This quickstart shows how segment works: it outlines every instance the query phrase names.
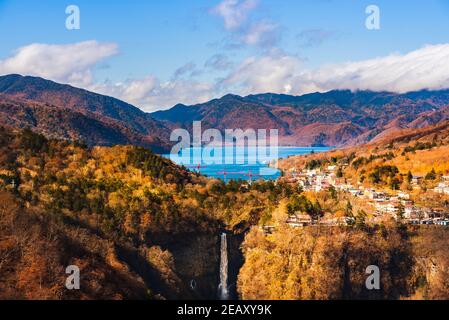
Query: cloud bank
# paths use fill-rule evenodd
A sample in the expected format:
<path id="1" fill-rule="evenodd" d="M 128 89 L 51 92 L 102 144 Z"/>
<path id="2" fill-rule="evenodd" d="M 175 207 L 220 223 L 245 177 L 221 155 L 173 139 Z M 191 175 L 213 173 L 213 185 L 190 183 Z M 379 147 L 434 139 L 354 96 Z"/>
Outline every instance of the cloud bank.
<path id="1" fill-rule="evenodd" d="M 379 91 L 390 91 L 400 93 L 425 89 L 437 90 L 449 87 L 449 43 L 439 45 L 429 45 L 406 54 L 393 54 L 383 57 L 360 61 L 324 66 L 316 70 L 300 72 L 295 78 L 294 83 L 295 93 L 303 93 L 317 91 L 326 91 L 334 89 L 368 90 Z"/>
<path id="2" fill-rule="evenodd" d="M 15 51 L 12 56 L 4 60 L 0 60 L 0 74 L 5 74 L 16 73 L 35 76 L 39 76 L 61 82 L 82 86 L 89 86 L 92 82 L 92 68 L 99 62 L 118 53 L 118 46 L 113 43 L 99 43 L 96 41 L 87 41 L 71 44 L 59 45 L 34 43 L 20 48 Z"/>
<path id="3" fill-rule="evenodd" d="M 165 81 L 151 74 L 139 79 L 130 79 L 115 83 L 109 81 L 97 83 L 93 79 L 94 67 L 118 52 L 118 45 L 109 43 L 99 43 L 95 41 L 88 41 L 78 43 L 61 45 L 43 44 L 31 44 L 15 51 L 13 55 L 0 61 L 0 74 L 17 73 L 38 76 L 60 82 L 67 83 L 100 93 L 109 95 L 122 99 L 148 111 L 171 107 L 177 103 L 193 104 L 203 102 L 228 93 L 233 93 L 243 95 L 267 92 L 291 94 L 297 95 L 314 92 L 323 92 L 335 89 L 386 91 L 402 93 L 424 89 L 440 89 L 449 88 L 449 44 L 429 45 L 405 54 L 396 53 L 381 57 L 359 61 L 351 61 L 323 66 L 312 70 L 304 68 L 303 59 L 278 50 L 271 50 L 265 54 L 250 57 L 239 63 L 233 63 L 223 55 L 216 55 L 207 60 L 202 68 L 198 68 L 194 63 L 188 63 L 175 70 L 172 77 Z M 194 75 L 198 73 L 216 72 L 221 71 L 224 76 L 214 81 L 199 81 Z"/>
<path id="4" fill-rule="evenodd" d="M 314 92 L 323 92 L 336 89 L 387 91 L 402 93 L 426 89 L 435 90 L 449 88 L 449 43 L 439 45 L 429 45 L 406 54 L 393 54 L 383 57 L 360 61 L 353 61 L 325 66 L 312 70 L 302 69 L 302 62 L 299 58 L 279 52 L 266 56 L 249 58 L 242 63 L 224 80 L 225 84 L 236 89 L 240 88 L 240 93 L 245 94 L 261 92 L 287 93 L 296 95 Z"/>

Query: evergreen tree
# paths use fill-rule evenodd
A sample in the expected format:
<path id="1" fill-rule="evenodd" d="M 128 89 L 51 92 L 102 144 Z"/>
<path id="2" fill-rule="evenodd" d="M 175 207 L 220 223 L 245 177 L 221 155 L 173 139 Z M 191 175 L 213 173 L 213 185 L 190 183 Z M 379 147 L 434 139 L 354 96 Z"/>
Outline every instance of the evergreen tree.
<path id="1" fill-rule="evenodd" d="M 410 184 L 412 182 L 413 176 L 410 170 L 407 175 L 407 182 Z"/>
<path id="2" fill-rule="evenodd" d="M 434 168 L 426 175 L 425 179 L 428 180 L 436 180 L 437 177 L 435 169 Z"/>

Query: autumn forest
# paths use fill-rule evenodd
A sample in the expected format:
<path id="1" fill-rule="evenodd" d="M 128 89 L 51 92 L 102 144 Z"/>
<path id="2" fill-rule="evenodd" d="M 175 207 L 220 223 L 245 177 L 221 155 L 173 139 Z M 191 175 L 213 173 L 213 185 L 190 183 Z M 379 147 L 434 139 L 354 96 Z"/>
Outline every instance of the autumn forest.
<path id="1" fill-rule="evenodd" d="M 230 237 L 230 277 L 234 284 L 235 299 L 449 299 L 447 247 L 448 229 L 429 226 L 411 226 L 394 218 L 386 218 L 374 224 L 367 221 L 362 205 L 345 193 L 333 189 L 316 193 L 309 192 L 283 178 L 278 181 L 258 181 L 250 185 L 242 181 L 225 182 L 200 176 L 174 164 L 144 148 L 131 146 L 90 147 L 82 143 L 50 139 L 29 130 L 13 130 L 2 128 L 0 136 L 0 236 L 0 299 L 209 299 L 217 296 L 219 258 L 219 234 L 226 231 Z M 300 212 L 314 220 L 329 216 L 355 217 L 354 223 L 331 226 L 293 228 L 286 222 L 291 215 Z M 83 285 L 80 290 L 70 291 L 65 288 L 65 268 L 69 265 L 81 266 Z M 370 291 L 365 288 L 365 268 L 373 263 L 382 269 L 381 290 Z M 267 232 L 266 226 L 276 226 Z"/>

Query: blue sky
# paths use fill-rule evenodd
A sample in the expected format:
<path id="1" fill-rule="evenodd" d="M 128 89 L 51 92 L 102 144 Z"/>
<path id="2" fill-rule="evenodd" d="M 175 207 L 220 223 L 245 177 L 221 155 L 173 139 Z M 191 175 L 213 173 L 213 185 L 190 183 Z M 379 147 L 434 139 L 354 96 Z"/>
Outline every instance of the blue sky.
<path id="1" fill-rule="evenodd" d="M 449 57 L 449 0 L 369 1 L 343 0 L 238 0 L 96 1 L 75 0 L 71 2 L 52 0 L 0 0 L 0 75 L 13 72 L 42 76 L 56 81 L 68 83 L 121 98 L 149 111 L 168 107 L 178 102 L 190 104 L 204 101 L 230 92 L 242 95 L 267 91 L 294 94 L 345 88 L 400 91 L 407 91 L 425 88 L 436 89 L 449 86 L 449 72 L 446 61 Z M 372 3 L 380 8 L 380 30 L 369 30 L 365 27 L 366 7 Z M 80 8 L 81 30 L 66 30 L 66 7 L 73 4 Z"/>

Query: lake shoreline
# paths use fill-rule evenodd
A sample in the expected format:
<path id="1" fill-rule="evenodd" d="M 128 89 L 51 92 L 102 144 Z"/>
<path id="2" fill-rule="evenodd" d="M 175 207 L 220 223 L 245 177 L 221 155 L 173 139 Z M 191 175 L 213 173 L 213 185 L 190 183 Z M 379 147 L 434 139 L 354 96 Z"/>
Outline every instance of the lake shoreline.
<path id="1" fill-rule="evenodd" d="M 216 147 L 206 147 L 188 148 L 181 150 L 178 155 L 169 154 L 161 155 L 179 165 L 184 166 L 190 170 L 211 178 L 216 178 L 227 182 L 230 180 L 242 180 L 251 182 L 257 180 L 276 180 L 282 175 L 280 170 L 272 166 L 273 162 L 293 156 L 297 156 L 330 151 L 335 147 L 304 147 L 284 146 L 276 148 L 276 156 L 267 155 L 259 156 L 257 153 L 257 147 L 225 147 L 220 150 L 218 155 L 209 155 L 212 149 L 214 153 Z M 219 159 L 211 159 L 215 156 Z"/>

